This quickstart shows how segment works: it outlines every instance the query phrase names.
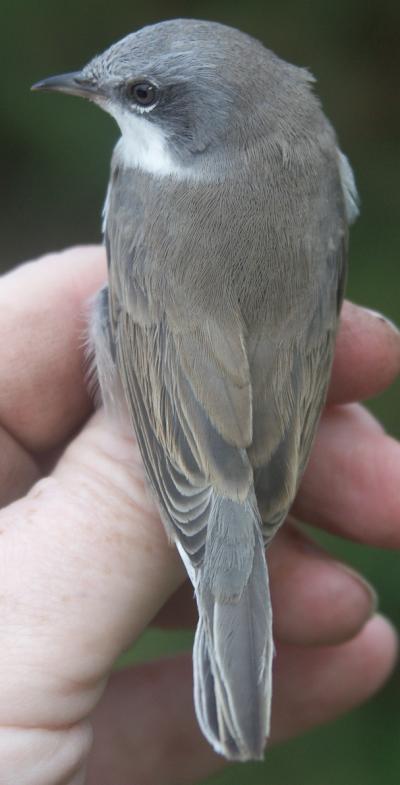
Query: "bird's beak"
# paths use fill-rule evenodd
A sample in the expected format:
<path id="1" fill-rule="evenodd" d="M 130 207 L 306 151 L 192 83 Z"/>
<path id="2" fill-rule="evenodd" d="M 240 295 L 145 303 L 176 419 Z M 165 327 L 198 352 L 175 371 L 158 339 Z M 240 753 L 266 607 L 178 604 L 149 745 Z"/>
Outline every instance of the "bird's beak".
<path id="1" fill-rule="evenodd" d="M 91 100 L 95 100 L 102 95 L 102 91 L 97 83 L 92 80 L 85 79 L 80 71 L 49 77 L 32 85 L 31 90 L 37 91 L 60 92 L 85 98 Z"/>

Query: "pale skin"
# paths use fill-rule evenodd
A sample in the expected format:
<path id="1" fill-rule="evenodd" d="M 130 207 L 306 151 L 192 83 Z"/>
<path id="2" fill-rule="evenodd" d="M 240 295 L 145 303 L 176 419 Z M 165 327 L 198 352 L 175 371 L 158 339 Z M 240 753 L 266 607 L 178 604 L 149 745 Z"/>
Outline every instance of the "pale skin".
<path id="1" fill-rule="evenodd" d="M 110 674 L 115 659 L 152 623 L 176 628 L 195 624 L 192 594 L 175 550 L 168 542 L 146 487 L 135 439 L 119 431 L 100 411 L 93 415 L 84 374 L 84 330 L 88 301 L 106 278 L 103 249 L 83 246 L 23 266 L 0 280 L 0 495 L 0 595 L 1 617 L 0 676 L 0 780 L 3 785 L 129 785 L 180 785 L 198 781 L 225 764 L 202 739 L 192 709 L 190 653 Z M 396 636 L 390 624 L 375 612 L 373 593 L 362 579 L 318 549 L 289 521 L 277 536 L 269 551 L 276 646 L 271 744 L 282 741 L 351 709 L 379 688 L 391 672 L 396 658 Z M 377 546 L 400 548 L 400 447 L 357 401 L 379 393 L 393 381 L 400 368 L 400 336 L 384 319 L 347 303 L 342 315 L 329 400 L 293 514 L 343 537 Z"/>

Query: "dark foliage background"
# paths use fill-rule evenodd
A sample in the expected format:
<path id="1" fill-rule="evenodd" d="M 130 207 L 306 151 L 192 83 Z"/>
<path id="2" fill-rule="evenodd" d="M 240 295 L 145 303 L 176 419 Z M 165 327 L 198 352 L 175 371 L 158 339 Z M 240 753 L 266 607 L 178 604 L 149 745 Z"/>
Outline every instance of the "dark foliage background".
<path id="1" fill-rule="evenodd" d="M 337 0 L 331 3 L 320 0 L 282 0 L 234 2 L 198 0 L 168 2 L 115 0 L 111 3 L 73 0 L 63 3 L 52 0 L 3 0 L 0 29 L 2 98 L 0 134 L 1 158 L 1 263 L 3 270 L 38 254 L 72 244 L 100 241 L 99 218 L 108 176 L 108 163 L 118 133 L 110 119 L 85 103 L 60 96 L 33 95 L 29 91 L 30 84 L 47 75 L 74 70 L 112 42 L 141 25 L 173 16 L 191 16 L 220 20 L 251 32 L 287 60 L 309 67 L 318 78 L 317 89 L 355 171 L 362 202 L 362 215 L 352 233 L 348 296 L 400 322 L 399 223 L 400 112 L 399 107 L 400 49 L 399 45 L 400 5 L 396 0 Z M 344 719 L 270 752 L 264 765 L 231 768 L 211 781 L 216 784 L 239 782 L 308 785 L 398 785 L 400 774 L 400 686 L 398 675 L 376 699 Z M 400 574 L 398 555 L 341 543 L 325 536 L 323 541 L 366 574 L 378 588 L 382 610 L 400 626 Z M 400 437 L 399 384 L 371 405 L 390 431 Z M 183 637 L 152 634 L 137 648 L 135 656 L 149 656 L 184 645 Z"/>

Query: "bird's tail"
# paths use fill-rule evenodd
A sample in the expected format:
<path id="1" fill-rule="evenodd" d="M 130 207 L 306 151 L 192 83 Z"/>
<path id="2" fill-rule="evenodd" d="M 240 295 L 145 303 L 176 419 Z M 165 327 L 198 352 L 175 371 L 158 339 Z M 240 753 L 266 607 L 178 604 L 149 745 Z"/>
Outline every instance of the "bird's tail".
<path id="1" fill-rule="evenodd" d="M 271 695 L 271 674 L 273 650 L 271 605 L 261 523 L 255 501 L 236 502 L 226 498 L 216 497 L 209 521 L 205 557 L 195 585 L 199 609 L 199 620 L 193 651 L 194 673 L 194 694 L 196 713 L 202 731 L 216 751 L 233 760 L 262 759 L 269 726 Z"/>

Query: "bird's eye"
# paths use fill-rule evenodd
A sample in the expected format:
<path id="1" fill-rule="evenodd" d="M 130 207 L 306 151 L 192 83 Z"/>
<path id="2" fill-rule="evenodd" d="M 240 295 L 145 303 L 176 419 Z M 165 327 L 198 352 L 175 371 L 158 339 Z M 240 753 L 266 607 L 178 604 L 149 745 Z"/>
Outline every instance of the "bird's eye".
<path id="1" fill-rule="evenodd" d="M 126 85 L 126 94 L 129 100 L 140 106 L 148 107 L 155 103 L 157 95 L 156 87 L 151 82 L 131 82 Z"/>

